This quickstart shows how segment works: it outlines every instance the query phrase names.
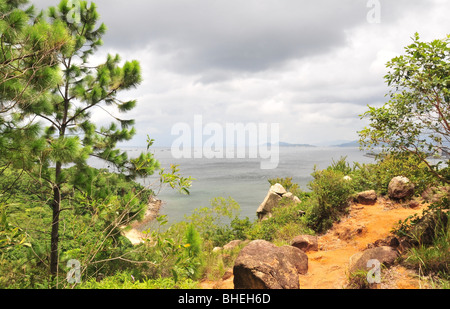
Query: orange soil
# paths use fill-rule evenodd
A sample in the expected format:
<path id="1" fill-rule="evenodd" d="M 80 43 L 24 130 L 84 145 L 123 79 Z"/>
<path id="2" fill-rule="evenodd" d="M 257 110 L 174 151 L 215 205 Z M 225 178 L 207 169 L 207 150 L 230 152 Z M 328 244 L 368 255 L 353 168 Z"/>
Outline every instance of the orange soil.
<path id="1" fill-rule="evenodd" d="M 422 208 L 411 209 L 399 206 L 389 209 L 388 205 L 382 201 L 372 206 L 362 205 L 356 205 L 352 206 L 349 216 L 338 223 L 326 234 L 319 238 L 319 252 L 308 252 L 309 262 L 309 269 L 307 275 L 301 276 L 300 283 L 302 289 L 335 289 L 344 288 L 347 282 L 348 275 L 347 270 L 350 257 L 360 251 L 364 250 L 368 245 L 378 240 L 389 236 L 391 230 L 399 220 L 403 220 L 411 215 L 422 212 Z M 413 288 L 419 285 L 409 283 L 410 279 L 409 277 L 397 286 L 391 288 Z M 397 269 L 400 275 L 409 273 L 405 269 L 398 267 Z"/>
<path id="2" fill-rule="evenodd" d="M 350 209 L 350 213 L 324 235 L 319 237 L 319 251 L 307 253 L 309 260 L 308 274 L 299 276 L 301 289 L 340 289 L 346 286 L 348 278 L 347 269 L 350 257 L 356 253 L 367 248 L 367 245 L 389 236 L 392 229 L 399 220 L 403 220 L 412 215 L 422 212 L 424 206 L 413 209 L 404 207 L 381 200 L 374 205 L 353 205 Z M 382 283 L 381 288 L 400 289 L 408 289 L 421 288 L 421 284 L 410 271 L 400 266 L 396 266 L 389 270 L 389 283 Z M 201 283 L 201 288 L 210 289 L 233 289 L 233 276 L 219 282 L 206 281 Z"/>

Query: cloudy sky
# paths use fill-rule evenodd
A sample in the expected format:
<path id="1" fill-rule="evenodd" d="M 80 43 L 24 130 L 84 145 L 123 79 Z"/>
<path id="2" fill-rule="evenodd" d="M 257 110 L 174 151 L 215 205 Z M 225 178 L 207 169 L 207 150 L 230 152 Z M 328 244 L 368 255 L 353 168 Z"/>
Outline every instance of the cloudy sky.
<path id="1" fill-rule="evenodd" d="M 128 115 L 136 120 L 137 136 L 130 144 L 134 146 L 145 145 L 147 133 L 156 140 L 156 146 L 169 146 L 176 137 L 171 135 L 171 128 L 179 122 L 193 123 L 195 115 L 202 115 L 204 123 L 253 123 L 280 124 L 280 140 L 293 143 L 325 144 L 359 139 L 357 132 L 368 124 L 358 116 L 368 110 L 367 106 L 380 106 L 385 102 L 388 89 L 382 77 L 386 74 L 385 63 L 402 52 L 416 31 L 425 42 L 450 35 L 450 2 L 446 0 L 309 0 L 95 0 L 99 12 L 108 29 L 103 46 L 93 60 L 100 61 L 109 53 L 119 53 L 124 60 L 140 60 L 144 81 L 137 89 L 126 93 L 123 98 L 138 99 L 138 107 Z M 60 0 L 30 0 L 39 8 L 56 5 Z M 107 115 L 99 113 L 94 116 L 99 123 L 108 120 Z"/>

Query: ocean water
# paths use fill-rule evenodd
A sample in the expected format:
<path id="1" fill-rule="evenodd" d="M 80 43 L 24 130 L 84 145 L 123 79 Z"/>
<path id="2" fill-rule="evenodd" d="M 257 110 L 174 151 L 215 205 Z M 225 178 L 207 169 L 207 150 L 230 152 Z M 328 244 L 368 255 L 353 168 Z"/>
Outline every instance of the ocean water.
<path id="1" fill-rule="evenodd" d="M 169 148 L 158 148 L 151 150 L 160 162 L 162 167 L 169 170 L 171 164 L 179 165 L 181 175 L 185 177 L 191 176 L 196 179 L 193 183 L 188 196 L 179 193 L 169 187 L 159 189 L 158 184 L 158 176 L 155 175 L 145 180 L 140 178 L 139 182 L 158 191 L 158 198 L 164 202 L 161 211 L 161 215 L 167 215 L 169 222 L 176 222 L 182 220 L 196 209 L 210 206 L 210 201 L 216 197 L 233 198 L 241 207 L 240 217 L 247 217 L 253 221 L 256 217 L 256 210 L 263 201 L 270 187 L 268 179 L 279 177 L 292 177 L 294 183 L 298 183 L 302 190 L 308 191 L 307 185 L 312 179 L 311 173 L 316 165 L 320 170 L 325 168 L 342 157 L 347 157 L 347 162 L 373 163 L 374 159 L 365 155 L 359 148 L 341 147 L 280 147 L 279 162 L 277 169 L 267 170 L 261 169 L 260 159 L 174 159 Z M 130 157 L 137 157 L 144 149 L 131 148 L 126 149 Z"/>

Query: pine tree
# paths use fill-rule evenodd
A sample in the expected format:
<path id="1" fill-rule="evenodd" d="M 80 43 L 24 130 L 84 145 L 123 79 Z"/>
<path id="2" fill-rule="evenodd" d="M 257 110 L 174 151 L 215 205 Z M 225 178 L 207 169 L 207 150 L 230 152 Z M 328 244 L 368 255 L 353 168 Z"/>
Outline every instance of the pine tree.
<path id="1" fill-rule="evenodd" d="M 59 51 L 71 48 L 72 43 L 65 26 L 61 23 L 50 24 L 42 20 L 35 21 L 35 11 L 33 6 L 26 7 L 28 0 L 0 0 L 0 166 L 13 166 L 21 168 L 29 167 L 31 161 L 27 159 L 33 155 L 37 145 L 34 140 L 39 132 L 39 126 L 35 123 L 24 121 L 17 113 L 24 107 L 28 105 L 39 104 L 40 95 L 57 84 L 60 76 L 56 56 Z"/>
<path id="2" fill-rule="evenodd" d="M 128 61 L 121 65 L 120 55 L 108 55 L 106 61 L 100 65 L 94 66 L 88 61 L 102 43 L 102 39 L 107 27 L 103 24 L 98 25 L 99 17 L 95 4 L 81 1 L 72 6 L 72 1 L 62 0 L 58 6 L 49 8 L 46 14 L 41 12 L 40 19 L 47 19 L 52 24 L 64 24 L 75 43 L 71 49 L 62 50 L 57 57 L 61 73 L 61 81 L 58 86 L 42 95 L 39 104 L 23 106 L 23 116 L 38 116 L 47 126 L 41 141 L 45 144 L 41 153 L 39 175 L 51 185 L 53 193 L 51 203 L 53 215 L 51 237 L 50 272 L 53 278 L 58 274 L 58 260 L 59 230 L 62 198 L 62 186 L 71 179 L 82 186 L 85 181 L 83 173 L 88 167 L 87 162 L 88 156 L 94 156 L 111 163 L 119 172 L 131 178 L 153 174 L 159 164 L 150 153 L 145 153 L 135 160 L 130 160 L 125 152 L 118 150 L 116 146 L 118 142 L 130 140 L 135 133 L 134 120 L 126 120 L 113 116 L 113 121 L 109 126 L 98 128 L 91 118 L 93 109 L 99 107 L 112 115 L 111 109 L 115 107 L 119 113 L 128 112 L 136 106 L 136 100 L 123 101 L 117 97 L 119 92 L 137 87 L 141 81 L 140 64 L 136 61 Z M 75 175 L 67 175 L 64 169 L 65 164 L 76 164 Z"/>

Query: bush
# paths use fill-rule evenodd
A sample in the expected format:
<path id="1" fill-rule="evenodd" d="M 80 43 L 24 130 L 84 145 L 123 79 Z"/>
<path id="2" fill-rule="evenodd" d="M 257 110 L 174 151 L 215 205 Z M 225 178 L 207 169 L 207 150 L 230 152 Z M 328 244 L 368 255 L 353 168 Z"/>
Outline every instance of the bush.
<path id="1" fill-rule="evenodd" d="M 235 261 L 240 252 L 245 245 L 245 242 L 239 245 L 231 249 L 231 250 L 212 252 L 205 257 L 206 262 L 206 266 L 204 269 L 204 276 L 210 280 L 221 280 L 225 274 L 228 270 L 233 268 Z"/>
<path id="2" fill-rule="evenodd" d="M 220 246 L 232 239 L 234 235 L 244 238 L 246 226 L 250 224 L 249 219 L 239 220 L 236 214 L 241 207 L 231 198 L 227 199 L 219 197 L 212 200 L 210 207 L 206 207 L 195 210 L 192 215 L 186 217 L 185 220 L 167 227 L 168 222 L 165 216 L 161 216 L 157 219 L 159 226 L 155 226 L 151 231 L 147 231 L 152 234 L 148 241 L 138 249 L 133 258 L 143 261 L 152 261 L 152 264 L 140 265 L 141 276 L 145 276 L 152 279 L 172 277 L 175 281 L 188 279 L 199 279 L 208 270 L 210 259 L 210 253 L 214 246 Z M 226 222 L 235 216 L 230 225 Z"/>
<path id="3" fill-rule="evenodd" d="M 353 167 L 346 161 L 347 157 L 341 157 L 338 161 L 334 161 L 326 170 L 339 173 L 345 176 L 350 176 L 352 189 L 355 193 L 368 190 L 373 190 L 382 195 L 387 195 L 390 181 L 397 176 L 406 176 L 415 186 L 417 194 L 421 194 L 424 190 L 433 185 L 438 185 L 434 176 L 429 170 L 425 163 L 420 160 L 417 156 L 410 154 L 404 153 L 400 154 L 379 155 L 376 163 L 370 164 L 361 164 L 357 162 L 353 162 Z M 447 169 L 445 167 L 443 171 Z"/>
<path id="4" fill-rule="evenodd" d="M 339 172 L 343 174 L 343 175 L 347 175 L 351 174 L 354 170 L 346 160 L 347 160 L 347 157 L 345 156 L 343 157 L 342 157 L 337 161 L 333 160 L 331 165 L 327 168 L 327 170 L 332 171 Z"/>
<path id="5" fill-rule="evenodd" d="M 211 242 L 212 240 L 213 247 L 221 247 L 233 240 L 246 240 L 248 236 L 249 230 L 252 228 L 253 224 L 247 216 L 245 219 L 241 219 L 237 217 L 231 221 L 230 225 L 224 226 L 219 227 L 209 233 Z"/>
<path id="6" fill-rule="evenodd" d="M 355 272 L 348 275 L 348 283 L 346 287 L 348 289 L 371 289 L 372 285 L 368 282 L 367 277 L 368 272 L 363 270 L 359 270 Z"/>
<path id="7" fill-rule="evenodd" d="M 393 231 L 397 235 L 408 238 L 413 246 L 408 252 L 403 262 L 404 265 L 414 268 L 426 275 L 437 275 L 446 281 L 450 280 L 450 214 L 448 211 L 450 207 L 449 199 L 444 198 L 442 202 L 433 204 L 430 207 L 423 211 L 422 216 L 417 215 L 411 216 L 403 221 L 400 221 L 397 226 Z"/>
<path id="8" fill-rule="evenodd" d="M 446 280 L 450 280 L 450 247 L 449 243 L 450 239 L 448 236 L 438 238 L 435 240 L 432 246 L 424 246 L 424 245 L 410 249 L 405 259 L 404 264 L 421 271 L 423 274 L 428 275 L 432 274 L 437 275 Z"/>
<path id="9" fill-rule="evenodd" d="M 421 216 L 417 214 L 410 216 L 404 220 L 398 222 L 397 226 L 393 229 L 393 233 L 401 237 L 407 237 L 410 241 L 412 243 L 419 245 L 428 245 L 434 241 L 438 236 L 447 232 L 449 224 L 449 215 L 448 211 L 450 208 L 449 198 L 444 198 L 441 202 L 435 203 L 431 205 L 423 211 Z"/>
<path id="10" fill-rule="evenodd" d="M 450 223 L 448 223 L 446 227 L 441 229 L 434 239 L 432 243 L 427 245 L 421 244 L 410 249 L 406 256 L 404 263 L 407 266 L 420 270 L 420 272 L 426 275 L 437 275 L 443 279 L 449 281 L 450 279 Z"/>
<path id="11" fill-rule="evenodd" d="M 360 164 L 356 163 L 353 171 L 351 174 L 353 186 L 355 191 L 376 190 L 380 195 L 388 195 L 388 187 L 391 180 L 397 176 L 403 176 L 408 178 L 415 186 L 415 190 L 416 194 L 420 194 L 430 186 L 436 184 L 436 179 L 430 172 L 425 164 L 416 156 L 404 153 L 406 154 L 389 155 L 381 156 L 376 164 Z"/>
<path id="12" fill-rule="evenodd" d="M 272 218 L 255 223 L 251 230 L 248 233 L 248 238 L 252 240 L 261 239 L 269 241 L 288 241 L 292 236 L 296 236 L 299 234 L 314 234 L 314 232 L 306 226 L 305 220 L 303 215 L 305 211 L 305 203 L 299 204 L 284 198 L 281 202 L 279 207 L 272 209 Z"/>
<path id="13" fill-rule="evenodd" d="M 194 225 L 190 224 L 187 229 L 185 233 L 184 242 L 185 242 L 184 246 L 186 249 L 186 254 L 185 258 L 188 263 L 186 264 L 185 269 L 187 271 L 188 277 L 196 280 L 199 276 L 200 269 L 203 263 L 202 258 L 202 240 L 199 234 L 195 228 Z"/>
<path id="14" fill-rule="evenodd" d="M 194 212 L 189 216 L 185 216 L 185 221 L 194 225 L 205 242 L 209 242 L 214 241 L 217 231 L 227 226 L 231 220 L 239 215 L 240 209 L 240 205 L 234 200 L 231 198 L 218 197 L 211 200 L 210 207 L 206 207 L 194 210 Z"/>
<path id="15" fill-rule="evenodd" d="M 312 191 L 312 196 L 308 203 L 310 208 L 307 215 L 307 225 L 315 231 L 321 233 L 331 228 L 332 224 L 340 218 L 340 216 L 346 212 L 349 204 L 349 199 L 353 191 L 351 183 L 343 178 L 345 176 L 342 172 L 331 169 L 320 171 L 315 170 L 313 174 L 314 180 L 309 184 Z"/>
<path id="16" fill-rule="evenodd" d="M 131 272 L 124 271 L 108 277 L 98 282 L 94 278 L 88 281 L 81 284 L 78 288 L 81 289 L 198 289 L 198 283 L 190 279 L 184 279 L 176 281 L 172 278 L 143 279 L 140 280 L 135 278 L 135 277 Z"/>

